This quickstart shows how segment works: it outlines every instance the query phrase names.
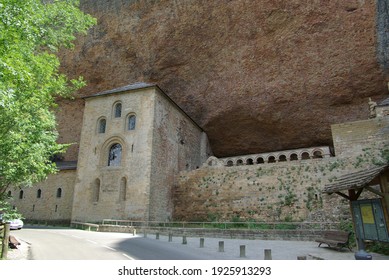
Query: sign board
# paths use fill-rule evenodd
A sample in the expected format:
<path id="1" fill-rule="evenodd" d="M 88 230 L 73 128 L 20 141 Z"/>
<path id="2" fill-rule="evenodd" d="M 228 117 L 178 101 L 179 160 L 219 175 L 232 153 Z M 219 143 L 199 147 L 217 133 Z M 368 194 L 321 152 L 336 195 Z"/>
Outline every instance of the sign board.
<path id="1" fill-rule="evenodd" d="M 385 218 L 380 199 L 369 199 L 367 200 L 360 200 L 352 201 L 352 208 L 355 222 L 356 230 L 358 234 L 362 240 L 372 240 L 376 241 L 389 242 L 389 237 L 386 224 Z"/>

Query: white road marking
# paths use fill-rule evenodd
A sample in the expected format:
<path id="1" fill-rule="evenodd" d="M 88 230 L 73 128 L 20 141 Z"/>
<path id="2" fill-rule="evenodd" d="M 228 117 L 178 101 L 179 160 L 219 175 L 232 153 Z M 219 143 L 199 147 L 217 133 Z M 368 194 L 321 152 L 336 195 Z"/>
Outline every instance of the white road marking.
<path id="1" fill-rule="evenodd" d="M 87 239 L 86 241 L 91 243 L 94 244 L 99 244 L 97 242 Z"/>
<path id="2" fill-rule="evenodd" d="M 113 248 L 108 246 L 103 245 L 103 247 L 104 247 L 113 251 L 115 251 L 117 250 Z"/>
<path id="3" fill-rule="evenodd" d="M 124 253 L 122 255 L 131 260 L 135 260 L 135 259 Z"/>
<path id="4" fill-rule="evenodd" d="M 73 237 L 80 239 L 81 239 L 83 238 L 75 235 L 70 235 Z"/>

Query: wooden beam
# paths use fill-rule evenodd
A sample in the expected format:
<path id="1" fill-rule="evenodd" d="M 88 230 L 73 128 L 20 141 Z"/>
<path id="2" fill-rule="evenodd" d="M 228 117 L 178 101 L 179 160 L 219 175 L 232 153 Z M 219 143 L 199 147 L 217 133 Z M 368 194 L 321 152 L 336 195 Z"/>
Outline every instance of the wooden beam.
<path id="1" fill-rule="evenodd" d="M 368 186 L 364 188 L 368 189 L 367 190 L 373 193 L 379 195 L 377 196 L 383 197 L 384 195 L 383 193 L 377 190 L 372 188 L 373 187 Z"/>
<path id="2" fill-rule="evenodd" d="M 347 198 L 346 199 L 351 201 L 351 198 L 348 196 L 340 192 L 334 192 L 337 194 L 343 197 L 343 198 Z"/>
<path id="3" fill-rule="evenodd" d="M 358 192 L 356 193 L 354 198 L 356 199 L 354 200 L 357 200 L 362 192 L 363 192 L 363 188 L 358 189 Z"/>

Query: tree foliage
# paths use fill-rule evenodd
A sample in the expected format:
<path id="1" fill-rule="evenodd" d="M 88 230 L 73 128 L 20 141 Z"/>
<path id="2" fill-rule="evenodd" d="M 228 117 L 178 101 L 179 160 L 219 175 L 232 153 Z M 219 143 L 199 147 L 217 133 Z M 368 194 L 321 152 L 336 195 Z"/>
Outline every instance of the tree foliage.
<path id="1" fill-rule="evenodd" d="M 53 155 L 63 152 L 67 145 L 57 144 L 56 122 L 54 112 L 56 98 L 60 96 L 67 96 L 84 85 L 82 78 L 71 80 L 59 72 L 60 63 L 57 54 L 58 50 L 63 47 L 71 48 L 77 34 L 85 34 L 89 28 L 95 24 L 95 19 L 81 11 L 77 0 L 0 0 L 0 200 L 9 186 L 27 186 L 45 179 L 47 175 L 56 171 L 55 165 L 49 160 Z"/>

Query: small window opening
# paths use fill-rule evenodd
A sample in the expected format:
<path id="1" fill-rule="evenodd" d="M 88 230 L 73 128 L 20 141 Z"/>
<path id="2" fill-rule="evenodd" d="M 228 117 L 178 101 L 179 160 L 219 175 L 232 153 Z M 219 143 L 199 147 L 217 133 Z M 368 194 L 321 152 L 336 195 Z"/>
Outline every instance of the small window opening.
<path id="1" fill-rule="evenodd" d="M 136 124 L 136 116 L 134 115 L 130 115 L 128 118 L 128 130 L 135 130 Z"/>
<path id="2" fill-rule="evenodd" d="M 114 114 L 115 118 L 120 118 L 122 113 L 122 105 L 121 103 L 117 103 L 115 106 L 115 110 L 114 108 L 115 113 Z"/>
<path id="3" fill-rule="evenodd" d="M 57 191 L 56 196 L 57 198 L 61 198 L 62 196 L 62 188 L 58 188 Z"/>
<path id="4" fill-rule="evenodd" d="M 99 133 L 103 134 L 104 132 L 105 134 L 106 128 L 106 119 L 101 119 L 99 122 L 99 131 L 98 129 Z"/>
<path id="5" fill-rule="evenodd" d="M 268 159 L 268 163 L 275 163 L 276 161 L 274 156 L 270 156 Z"/>

